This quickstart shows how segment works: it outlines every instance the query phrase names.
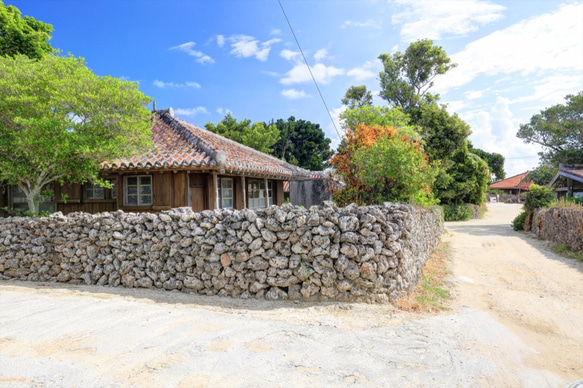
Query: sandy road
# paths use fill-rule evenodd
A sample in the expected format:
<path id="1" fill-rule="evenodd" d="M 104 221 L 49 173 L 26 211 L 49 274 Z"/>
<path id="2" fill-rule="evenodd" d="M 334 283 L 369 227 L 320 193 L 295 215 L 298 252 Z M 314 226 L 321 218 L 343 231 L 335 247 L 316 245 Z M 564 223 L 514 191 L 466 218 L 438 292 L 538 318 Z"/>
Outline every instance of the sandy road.
<path id="1" fill-rule="evenodd" d="M 206 297 L 169 292 L 0 281 L 0 387 L 336 387 L 341 386 L 384 387 L 562 387 L 583 377 L 583 265 L 549 253 L 538 240 L 512 231 L 507 225 L 520 209 L 515 205 L 492 204 L 485 219 L 461 223 L 447 223 L 445 239 L 451 241 L 456 299 L 448 312 L 437 315 L 423 315 L 399 312 L 390 306 L 357 304 L 299 304 Z"/>
<path id="2" fill-rule="evenodd" d="M 550 371 L 568 380 L 583 379 L 583 263 L 561 257 L 546 249 L 546 244 L 530 235 L 509 231 L 508 224 L 502 220 L 511 220 L 520 209 L 520 205 L 490 204 L 490 210 L 483 220 L 476 220 L 465 223 L 449 223 L 446 228 L 451 232 L 449 240 L 455 251 L 454 274 L 459 281 L 457 304 L 484 311 L 519 337 L 522 342 L 534 351 L 523 360 L 524 365 L 537 369 Z M 513 371 L 500 365 L 506 376 Z"/>

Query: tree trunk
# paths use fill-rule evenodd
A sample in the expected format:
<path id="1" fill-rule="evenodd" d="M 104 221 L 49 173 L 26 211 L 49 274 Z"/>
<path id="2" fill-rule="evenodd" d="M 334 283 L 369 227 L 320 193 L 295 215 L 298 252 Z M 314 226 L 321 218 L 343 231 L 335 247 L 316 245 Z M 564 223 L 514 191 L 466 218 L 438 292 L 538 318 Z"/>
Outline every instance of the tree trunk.
<path id="1" fill-rule="evenodd" d="M 40 195 L 40 189 L 38 188 L 34 188 L 30 190 L 23 190 L 26 196 L 27 201 L 29 209 L 29 211 L 35 215 L 39 213 Z"/>

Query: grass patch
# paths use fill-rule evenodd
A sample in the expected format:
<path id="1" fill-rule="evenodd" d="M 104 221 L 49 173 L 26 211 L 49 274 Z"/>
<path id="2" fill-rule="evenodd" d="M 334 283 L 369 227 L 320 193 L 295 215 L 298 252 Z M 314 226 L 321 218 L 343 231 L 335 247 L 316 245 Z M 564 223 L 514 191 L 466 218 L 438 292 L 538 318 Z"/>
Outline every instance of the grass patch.
<path id="1" fill-rule="evenodd" d="M 450 270 L 451 260 L 448 243 L 442 241 L 427 262 L 422 272 L 421 280 L 415 289 L 409 296 L 399 299 L 395 304 L 398 308 L 406 311 L 431 312 L 448 310 L 448 301 L 452 299 L 451 290 L 451 283 L 447 280 L 452 271 Z"/>
<path id="2" fill-rule="evenodd" d="M 551 244 L 551 247 L 552 251 L 566 258 L 578 260 L 583 262 L 583 251 L 574 251 L 568 248 L 566 244 Z"/>

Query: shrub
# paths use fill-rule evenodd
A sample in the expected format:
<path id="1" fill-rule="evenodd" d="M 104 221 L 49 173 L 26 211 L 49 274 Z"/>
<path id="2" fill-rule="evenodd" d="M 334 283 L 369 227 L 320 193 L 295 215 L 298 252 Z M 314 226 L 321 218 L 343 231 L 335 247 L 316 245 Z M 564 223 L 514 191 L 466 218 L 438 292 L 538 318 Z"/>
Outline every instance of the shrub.
<path id="1" fill-rule="evenodd" d="M 473 206 L 468 204 L 448 204 L 442 206 L 444 218 L 445 221 L 466 221 L 471 219 L 473 214 Z"/>
<path id="2" fill-rule="evenodd" d="M 523 231 L 527 216 L 527 212 L 523 211 L 516 217 L 515 218 L 512 222 L 513 229 L 516 231 Z"/>
<path id="3" fill-rule="evenodd" d="M 369 126 L 361 124 L 353 130 L 349 130 L 345 139 L 338 152 L 331 160 L 331 165 L 335 167 L 337 174 L 342 177 L 347 187 L 341 192 L 333 195 L 334 201 L 340 205 L 353 202 L 360 205 L 371 204 L 380 204 L 384 202 L 412 202 L 425 205 L 431 205 L 437 203 L 430 191 L 436 174 L 434 166 L 430 165 L 421 145 L 415 138 L 407 136 L 393 128 L 374 125 Z"/>
<path id="4" fill-rule="evenodd" d="M 551 193 L 552 189 L 548 187 L 540 186 L 533 184 L 529 188 L 529 190 L 526 195 L 524 206 L 526 210 L 533 211 L 538 208 L 544 208 L 548 206 L 551 202 L 553 198 Z"/>

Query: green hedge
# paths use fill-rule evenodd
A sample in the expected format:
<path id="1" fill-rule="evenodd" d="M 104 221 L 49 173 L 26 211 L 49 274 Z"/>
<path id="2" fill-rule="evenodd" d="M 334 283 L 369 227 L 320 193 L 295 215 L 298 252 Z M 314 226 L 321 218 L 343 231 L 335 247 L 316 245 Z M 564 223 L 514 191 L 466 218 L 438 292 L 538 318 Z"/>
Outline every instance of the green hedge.
<path id="1" fill-rule="evenodd" d="M 445 221 L 466 221 L 472 219 L 473 211 L 473 205 L 469 204 L 448 204 L 442 206 L 444 218 Z"/>

